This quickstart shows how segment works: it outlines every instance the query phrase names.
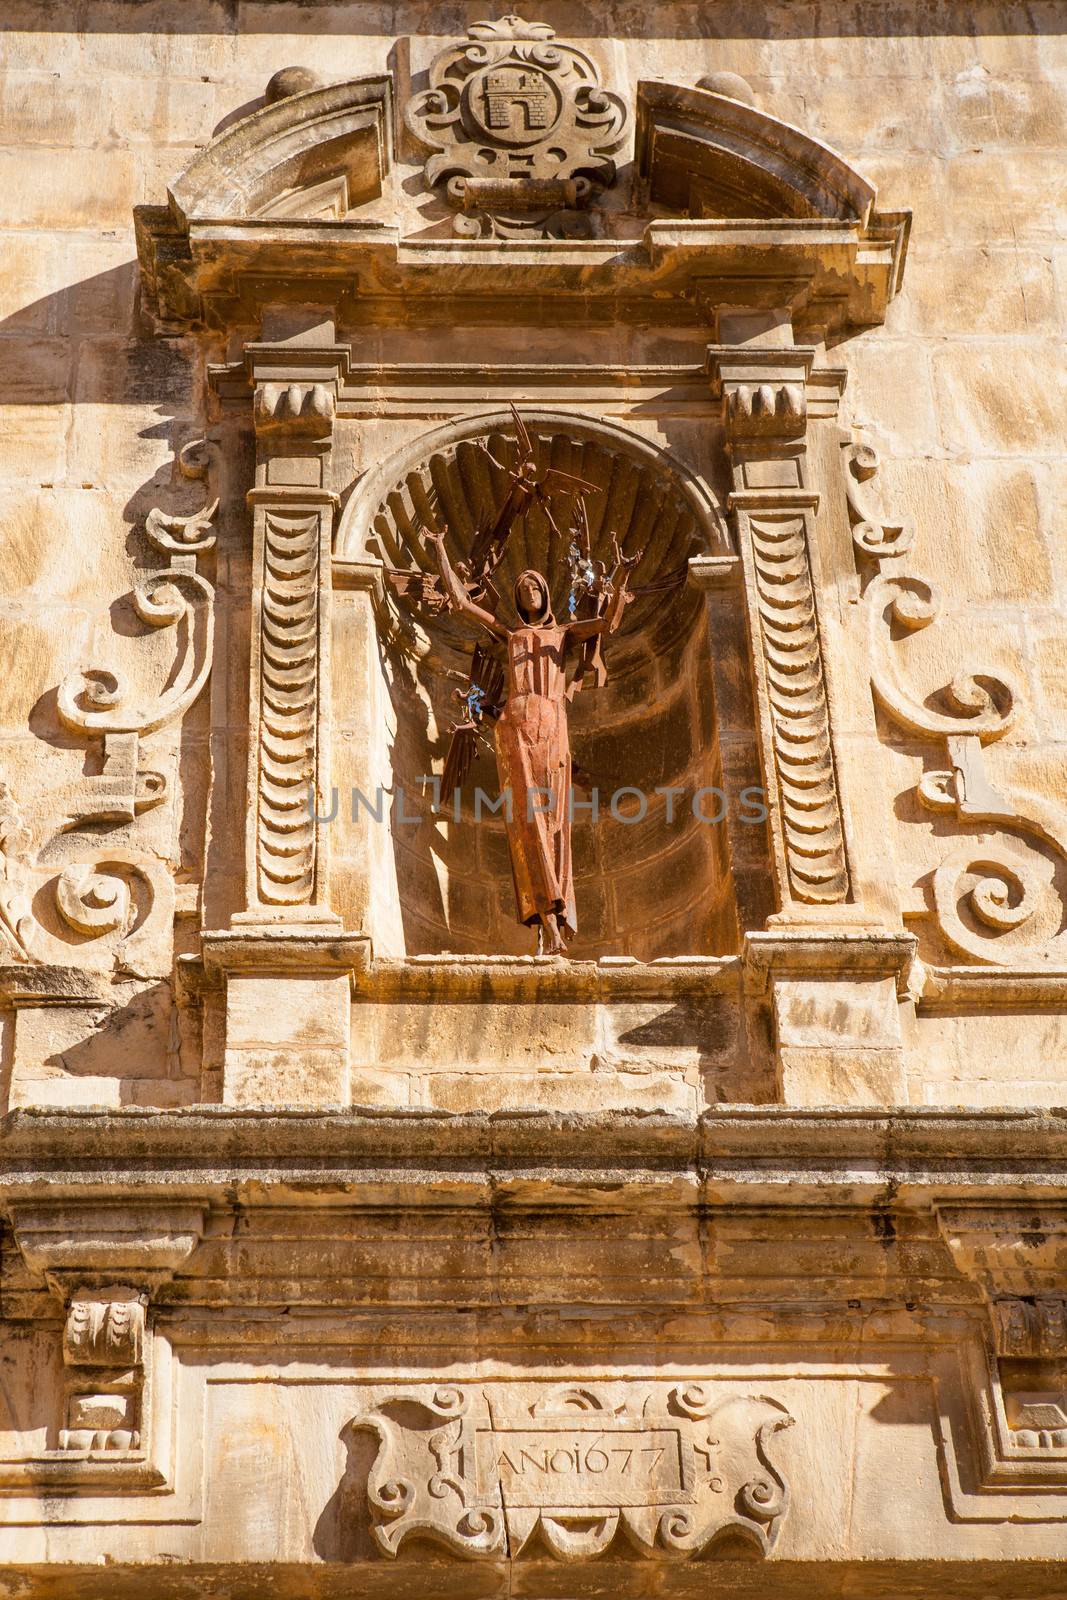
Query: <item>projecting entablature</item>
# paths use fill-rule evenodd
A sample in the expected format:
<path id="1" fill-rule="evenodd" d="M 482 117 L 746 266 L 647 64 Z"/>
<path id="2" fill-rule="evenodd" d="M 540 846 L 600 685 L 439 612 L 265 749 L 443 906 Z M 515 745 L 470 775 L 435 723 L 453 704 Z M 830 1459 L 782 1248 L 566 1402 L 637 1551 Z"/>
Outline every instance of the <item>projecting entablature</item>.
<path id="1" fill-rule="evenodd" d="M 164 323 L 230 326 L 257 320 L 262 306 L 284 299 L 329 302 L 341 317 L 365 323 L 478 315 L 488 296 L 522 320 L 664 322 L 733 305 L 787 307 L 814 337 L 833 341 L 880 322 L 901 281 L 910 215 L 876 211 L 873 185 L 827 146 L 773 115 L 728 94 L 654 80 L 638 82 L 630 104 L 600 86 L 592 59 L 572 47 L 545 44 L 539 27 L 514 20 L 520 36 L 482 40 L 476 31 L 431 63 L 430 85 L 401 105 L 390 76 L 364 77 L 326 87 L 300 88 L 224 129 L 168 190 L 167 205 L 138 208 L 138 248 L 146 300 Z M 536 97 L 517 60 L 548 60 Z"/>

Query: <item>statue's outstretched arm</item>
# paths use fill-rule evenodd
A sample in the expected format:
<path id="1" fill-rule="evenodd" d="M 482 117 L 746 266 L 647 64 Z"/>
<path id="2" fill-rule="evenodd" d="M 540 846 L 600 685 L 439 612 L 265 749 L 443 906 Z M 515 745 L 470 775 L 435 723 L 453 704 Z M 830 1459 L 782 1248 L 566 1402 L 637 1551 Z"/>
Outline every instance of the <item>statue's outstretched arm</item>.
<path id="1" fill-rule="evenodd" d="M 445 547 L 445 537 L 442 532 L 427 530 L 425 537 L 428 543 L 434 546 L 441 579 L 451 610 L 477 623 L 498 638 L 508 638 L 507 630 L 491 612 L 473 602 L 452 568 Z"/>

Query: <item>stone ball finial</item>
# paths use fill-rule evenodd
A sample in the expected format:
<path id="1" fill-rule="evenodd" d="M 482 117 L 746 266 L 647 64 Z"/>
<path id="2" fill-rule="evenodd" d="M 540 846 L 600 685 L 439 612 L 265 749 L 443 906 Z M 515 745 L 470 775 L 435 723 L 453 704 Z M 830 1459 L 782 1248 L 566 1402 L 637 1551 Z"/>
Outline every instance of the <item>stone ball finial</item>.
<path id="1" fill-rule="evenodd" d="M 322 80 L 318 74 L 309 68 L 297 66 L 290 66 L 281 69 L 272 75 L 266 87 L 265 98 L 267 103 L 271 104 L 292 96 L 321 86 Z"/>
<path id="2" fill-rule="evenodd" d="M 697 81 L 697 86 L 710 92 L 737 100 L 751 106 L 755 106 L 755 95 L 747 81 L 738 74 L 726 71 L 719 71 L 700 77 Z"/>

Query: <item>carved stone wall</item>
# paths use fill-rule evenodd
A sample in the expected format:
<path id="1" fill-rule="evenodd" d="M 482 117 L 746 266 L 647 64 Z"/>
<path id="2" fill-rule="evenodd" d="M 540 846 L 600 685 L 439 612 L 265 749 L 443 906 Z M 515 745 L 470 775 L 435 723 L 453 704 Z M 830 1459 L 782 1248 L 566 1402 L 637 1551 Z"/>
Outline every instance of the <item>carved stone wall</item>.
<path id="1" fill-rule="evenodd" d="M 548 16 L 362 4 L 132 6 L 17 0 L 0 18 L 0 1055 L 0 1592 L 24 1595 L 510 1595 L 1053 1596 L 1061 1591 L 1067 1502 L 1067 807 L 1067 576 L 1063 562 L 1065 24 L 1052 0 L 894 4 L 553 5 Z M 641 553 L 606 688 L 573 701 L 574 755 L 602 791 L 645 789 L 649 815 L 579 827 L 574 959 L 538 958 L 516 924 L 501 822 L 429 814 L 471 646 L 432 606 L 419 522 L 441 517 L 457 561 L 514 480 L 518 408 L 539 465 L 590 479 L 591 559 Z M 499 575 L 544 562 L 560 609 L 571 599 L 558 528 L 525 516 Z"/>

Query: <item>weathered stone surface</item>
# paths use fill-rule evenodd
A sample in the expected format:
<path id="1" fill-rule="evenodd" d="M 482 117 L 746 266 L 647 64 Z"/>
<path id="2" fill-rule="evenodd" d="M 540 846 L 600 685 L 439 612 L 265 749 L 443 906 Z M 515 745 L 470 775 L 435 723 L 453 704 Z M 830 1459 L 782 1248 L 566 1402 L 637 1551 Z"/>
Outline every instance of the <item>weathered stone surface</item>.
<path id="1" fill-rule="evenodd" d="M 1049 1597 L 1060 1592 L 1067 1507 L 1067 806 L 1067 466 L 1063 447 L 1067 54 L 1051 4 L 767 4 L 554 6 L 550 18 L 404 4 L 83 0 L 70 19 L 45 0 L 7 0 L 0 99 L 0 624 L 0 1590 L 20 1595 L 591 1596 Z M 517 406 L 539 471 L 584 479 L 591 562 L 639 556 L 603 687 L 567 703 L 573 756 L 600 796 L 572 827 L 579 932 L 566 959 L 538 956 L 515 911 L 505 820 L 476 814 L 475 785 L 496 796 L 488 723 L 458 811 L 430 804 L 471 670 L 472 637 L 435 606 L 421 527 L 440 521 L 463 562 L 521 472 Z M 560 619 L 579 609 L 575 500 L 561 489 L 517 518 L 495 584 L 543 566 Z"/>

